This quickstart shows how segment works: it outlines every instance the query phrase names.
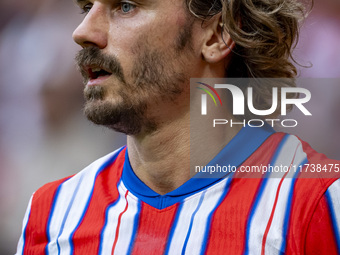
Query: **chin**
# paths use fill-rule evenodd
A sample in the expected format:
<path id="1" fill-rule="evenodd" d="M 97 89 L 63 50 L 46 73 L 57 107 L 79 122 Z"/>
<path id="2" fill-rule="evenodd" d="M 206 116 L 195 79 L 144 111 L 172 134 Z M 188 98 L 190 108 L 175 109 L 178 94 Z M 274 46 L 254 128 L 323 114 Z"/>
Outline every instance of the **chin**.
<path id="1" fill-rule="evenodd" d="M 95 124 L 104 126 L 127 135 L 137 135 L 141 133 L 149 133 L 155 131 L 157 128 L 156 122 L 146 117 L 146 105 L 138 105 L 128 106 L 123 103 L 119 104 L 106 101 L 102 100 L 89 100 L 85 105 L 84 109 L 84 113 L 88 119 Z"/>

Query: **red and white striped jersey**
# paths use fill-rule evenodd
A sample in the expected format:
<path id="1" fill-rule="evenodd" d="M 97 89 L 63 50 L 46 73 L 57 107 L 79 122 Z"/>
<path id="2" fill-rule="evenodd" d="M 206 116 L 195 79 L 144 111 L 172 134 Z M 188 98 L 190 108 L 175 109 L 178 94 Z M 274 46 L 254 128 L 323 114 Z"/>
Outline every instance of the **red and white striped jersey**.
<path id="1" fill-rule="evenodd" d="M 334 173 L 324 178 L 302 178 L 303 170 L 289 172 L 278 178 L 269 178 L 271 173 L 266 173 L 266 178 L 240 178 L 236 173 L 228 175 L 224 178 L 192 178 L 177 189 L 165 195 L 158 195 L 137 178 L 130 165 L 126 146 L 98 160 L 74 176 L 47 184 L 34 193 L 31 199 L 24 219 L 22 235 L 18 243 L 17 254 L 140 254 L 144 255 L 161 254 L 216 255 L 223 254 L 340 254 L 340 184 L 337 161 L 330 160 L 321 154 L 316 153 L 309 145 L 294 136 L 275 132 L 268 128 L 247 128 L 242 129 L 211 163 L 215 163 L 238 166 L 265 166 L 295 165 L 303 169 L 319 164 L 329 169 L 333 166 Z M 313 170 L 313 174 L 317 174 L 321 171 Z"/>

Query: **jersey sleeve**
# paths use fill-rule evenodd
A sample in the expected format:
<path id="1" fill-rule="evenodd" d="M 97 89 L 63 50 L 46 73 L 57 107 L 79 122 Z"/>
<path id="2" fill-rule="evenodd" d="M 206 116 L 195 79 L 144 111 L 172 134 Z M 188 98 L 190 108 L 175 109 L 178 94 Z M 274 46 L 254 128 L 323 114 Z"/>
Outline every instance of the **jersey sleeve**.
<path id="1" fill-rule="evenodd" d="M 45 254 L 45 249 L 49 241 L 48 224 L 51 208 L 53 207 L 55 195 L 58 191 L 61 184 L 69 178 L 69 177 L 53 182 L 46 184 L 35 192 L 31 198 L 29 203 L 28 208 L 24 217 L 23 224 L 22 233 L 18 243 L 17 250 L 16 254 L 20 255 L 33 254 Z"/>
<path id="2" fill-rule="evenodd" d="M 340 178 L 330 186 L 320 200 L 314 212 L 309 225 L 306 236 L 305 250 L 305 254 L 324 254 L 333 255 L 340 254 L 340 239 L 339 235 L 340 231 Z"/>
<path id="3" fill-rule="evenodd" d="M 19 255 L 23 254 L 24 250 L 25 236 L 26 229 L 28 222 L 29 217 L 31 209 L 31 205 L 33 197 L 33 195 L 32 195 L 29 201 L 29 202 L 23 221 L 23 223 L 21 235 L 17 246 L 17 250 L 15 254 L 15 255 Z"/>

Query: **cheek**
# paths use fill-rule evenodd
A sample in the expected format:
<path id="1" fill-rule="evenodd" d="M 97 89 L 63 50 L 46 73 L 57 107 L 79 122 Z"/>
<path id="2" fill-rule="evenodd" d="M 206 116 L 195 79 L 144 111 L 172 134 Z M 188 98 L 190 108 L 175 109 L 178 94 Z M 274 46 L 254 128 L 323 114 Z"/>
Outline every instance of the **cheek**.
<path id="1" fill-rule="evenodd" d="M 117 20 L 110 25 L 108 44 L 107 49 L 104 50 L 109 54 L 116 56 L 120 63 L 123 69 L 124 74 L 126 75 L 128 71 L 133 67 L 133 61 L 137 58 L 140 53 L 139 45 L 144 44 L 147 40 L 149 41 L 148 37 L 152 34 L 154 27 L 149 17 L 142 17 L 144 22 L 140 21 L 140 18 L 136 18 L 126 19 Z"/>
<path id="2" fill-rule="evenodd" d="M 174 45 L 179 36 L 184 27 L 188 26 L 188 20 L 187 20 L 185 15 L 179 12 L 177 16 L 167 16 L 156 22 L 152 28 L 152 31 L 153 35 L 152 41 L 160 47 L 173 47 Z"/>
<path id="3" fill-rule="evenodd" d="M 159 15 L 145 15 L 131 19 L 126 22 L 121 22 L 119 21 L 112 25 L 110 31 L 110 40 L 109 44 L 112 49 L 118 53 L 116 54 L 127 53 L 136 54 L 136 48 L 140 44 L 146 43 L 152 47 L 157 48 L 165 48 L 173 45 L 173 41 L 176 39 L 181 28 L 186 25 L 186 21 L 185 17 L 179 16 L 175 17 L 157 14 Z"/>
<path id="4" fill-rule="evenodd" d="M 179 32 L 182 27 L 186 25 L 187 21 L 184 10 L 176 12 L 172 12 L 176 15 L 171 15 L 167 12 L 161 13 L 152 12 L 144 13 L 141 12 L 132 17 L 126 18 L 120 18 L 112 19 L 109 28 L 109 37 L 108 45 L 106 50 L 108 53 L 117 57 L 121 63 L 125 75 L 129 74 L 133 67 L 133 63 L 140 55 L 143 50 L 145 45 L 151 50 L 155 50 L 161 52 L 167 51 L 174 47 L 174 43 L 178 38 Z"/>

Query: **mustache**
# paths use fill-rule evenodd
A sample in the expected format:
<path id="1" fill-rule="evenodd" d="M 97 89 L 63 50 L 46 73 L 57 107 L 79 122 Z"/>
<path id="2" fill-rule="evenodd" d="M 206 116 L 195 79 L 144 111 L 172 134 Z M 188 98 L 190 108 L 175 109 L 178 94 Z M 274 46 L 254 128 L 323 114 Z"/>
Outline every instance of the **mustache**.
<path id="1" fill-rule="evenodd" d="M 90 46 L 82 49 L 76 54 L 75 58 L 77 65 L 78 69 L 84 78 L 84 82 L 87 82 L 89 79 L 89 75 L 86 69 L 90 66 L 95 66 L 99 67 L 104 70 L 111 73 L 117 77 L 121 82 L 126 83 L 122 67 L 118 59 L 114 56 L 107 55 L 101 52 L 99 48 L 94 46 Z"/>

